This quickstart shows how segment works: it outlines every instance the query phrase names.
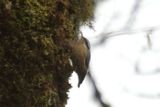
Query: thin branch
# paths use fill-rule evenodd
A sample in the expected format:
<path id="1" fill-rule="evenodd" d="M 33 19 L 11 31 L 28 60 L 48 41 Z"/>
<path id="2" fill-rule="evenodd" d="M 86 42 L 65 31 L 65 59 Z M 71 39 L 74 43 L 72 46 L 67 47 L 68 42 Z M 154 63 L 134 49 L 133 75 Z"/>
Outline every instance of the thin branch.
<path id="1" fill-rule="evenodd" d="M 97 99 L 101 106 L 102 107 L 109 107 L 111 106 L 103 102 L 100 91 L 98 89 L 94 79 L 91 74 L 91 70 L 89 73 L 88 71 L 88 75 L 89 79 L 91 82 L 93 86 L 95 94 L 96 99 Z"/>
<path id="2" fill-rule="evenodd" d="M 160 97 L 160 93 L 156 92 L 158 93 L 154 94 L 149 93 L 151 94 L 147 93 L 135 92 L 133 92 L 127 88 L 125 87 L 122 89 L 127 93 L 132 94 L 136 96 L 145 98 L 154 99 L 152 98 L 159 99 Z"/>
<path id="3" fill-rule="evenodd" d="M 125 30 L 126 28 L 126 30 L 131 28 L 133 25 L 134 22 L 135 24 L 136 17 L 138 13 L 139 9 L 140 11 L 141 6 L 140 6 L 143 0 L 135 0 L 135 3 L 131 11 L 130 15 L 124 28 Z"/>
<path id="4" fill-rule="evenodd" d="M 153 31 L 154 30 L 150 30 L 149 32 L 148 30 L 146 37 L 148 45 L 148 48 L 151 49 L 152 47 L 152 41 L 150 36 L 152 35 Z"/>
<path id="5" fill-rule="evenodd" d="M 132 34 L 144 32 L 152 31 L 159 30 L 160 29 L 160 25 L 158 26 L 149 27 L 138 29 L 124 30 L 122 30 L 112 31 L 104 33 L 104 32 L 99 34 L 94 37 L 95 39 L 99 39 L 98 40 L 95 44 L 92 45 L 94 46 L 102 44 L 108 39 L 112 37 L 122 36 L 128 34 L 126 35 Z"/>

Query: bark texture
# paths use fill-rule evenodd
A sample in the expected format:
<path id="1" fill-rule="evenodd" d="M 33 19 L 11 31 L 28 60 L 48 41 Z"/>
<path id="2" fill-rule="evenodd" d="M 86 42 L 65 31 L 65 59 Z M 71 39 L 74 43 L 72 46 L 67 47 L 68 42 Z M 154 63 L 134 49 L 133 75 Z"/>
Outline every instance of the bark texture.
<path id="1" fill-rule="evenodd" d="M 91 20 L 93 15 L 93 6 L 94 4 L 92 0 L 0 0 L 0 107 L 65 107 L 68 98 L 67 93 L 70 87 L 68 80 L 73 70 L 72 65 L 71 67 L 68 60 L 69 56 L 70 58 L 69 51 L 65 46 L 65 41 L 73 38 L 78 35 L 80 25 L 85 24 L 89 24 L 89 20 Z"/>

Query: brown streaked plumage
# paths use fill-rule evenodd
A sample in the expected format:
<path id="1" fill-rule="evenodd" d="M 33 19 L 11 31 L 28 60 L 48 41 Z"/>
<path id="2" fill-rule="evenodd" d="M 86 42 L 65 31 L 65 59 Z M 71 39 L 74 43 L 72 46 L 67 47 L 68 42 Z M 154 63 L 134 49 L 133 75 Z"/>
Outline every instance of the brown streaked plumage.
<path id="1" fill-rule="evenodd" d="M 71 57 L 73 64 L 73 68 L 74 66 L 75 71 L 77 74 L 79 79 L 78 86 L 79 88 L 84 79 L 87 73 L 89 65 L 90 59 L 90 45 L 88 40 L 82 36 L 78 38 L 73 39 L 75 40 L 71 40 L 69 41 L 69 45 L 71 52 Z"/>

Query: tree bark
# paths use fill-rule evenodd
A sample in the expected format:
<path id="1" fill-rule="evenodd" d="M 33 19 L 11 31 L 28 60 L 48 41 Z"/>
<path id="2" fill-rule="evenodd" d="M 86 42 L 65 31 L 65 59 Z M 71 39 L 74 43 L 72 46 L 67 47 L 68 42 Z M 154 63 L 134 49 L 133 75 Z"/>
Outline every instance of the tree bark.
<path id="1" fill-rule="evenodd" d="M 73 71 L 73 69 L 68 60 L 70 56 L 69 51 L 65 46 L 64 41 L 73 38 L 78 35 L 80 25 L 89 23 L 92 18 L 93 14 L 93 6 L 94 4 L 92 0 L 0 0 L 0 107 L 65 107 L 68 98 L 67 93 L 71 86 L 68 82 L 69 77 Z"/>

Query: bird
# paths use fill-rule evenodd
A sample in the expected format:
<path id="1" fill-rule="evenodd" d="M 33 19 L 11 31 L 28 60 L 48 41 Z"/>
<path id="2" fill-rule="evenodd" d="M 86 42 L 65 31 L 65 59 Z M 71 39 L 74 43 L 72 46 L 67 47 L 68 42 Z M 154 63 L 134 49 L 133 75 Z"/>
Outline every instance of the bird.
<path id="1" fill-rule="evenodd" d="M 78 81 L 79 79 L 78 86 L 79 88 L 82 83 L 88 71 L 89 67 L 90 59 L 91 55 L 90 48 L 90 44 L 89 40 L 82 35 L 80 36 L 79 36 L 69 41 L 69 45 L 71 53 L 70 55 L 71 57 L 71 61 L 72 59 L 74 69 L 78 76 Z"/>

